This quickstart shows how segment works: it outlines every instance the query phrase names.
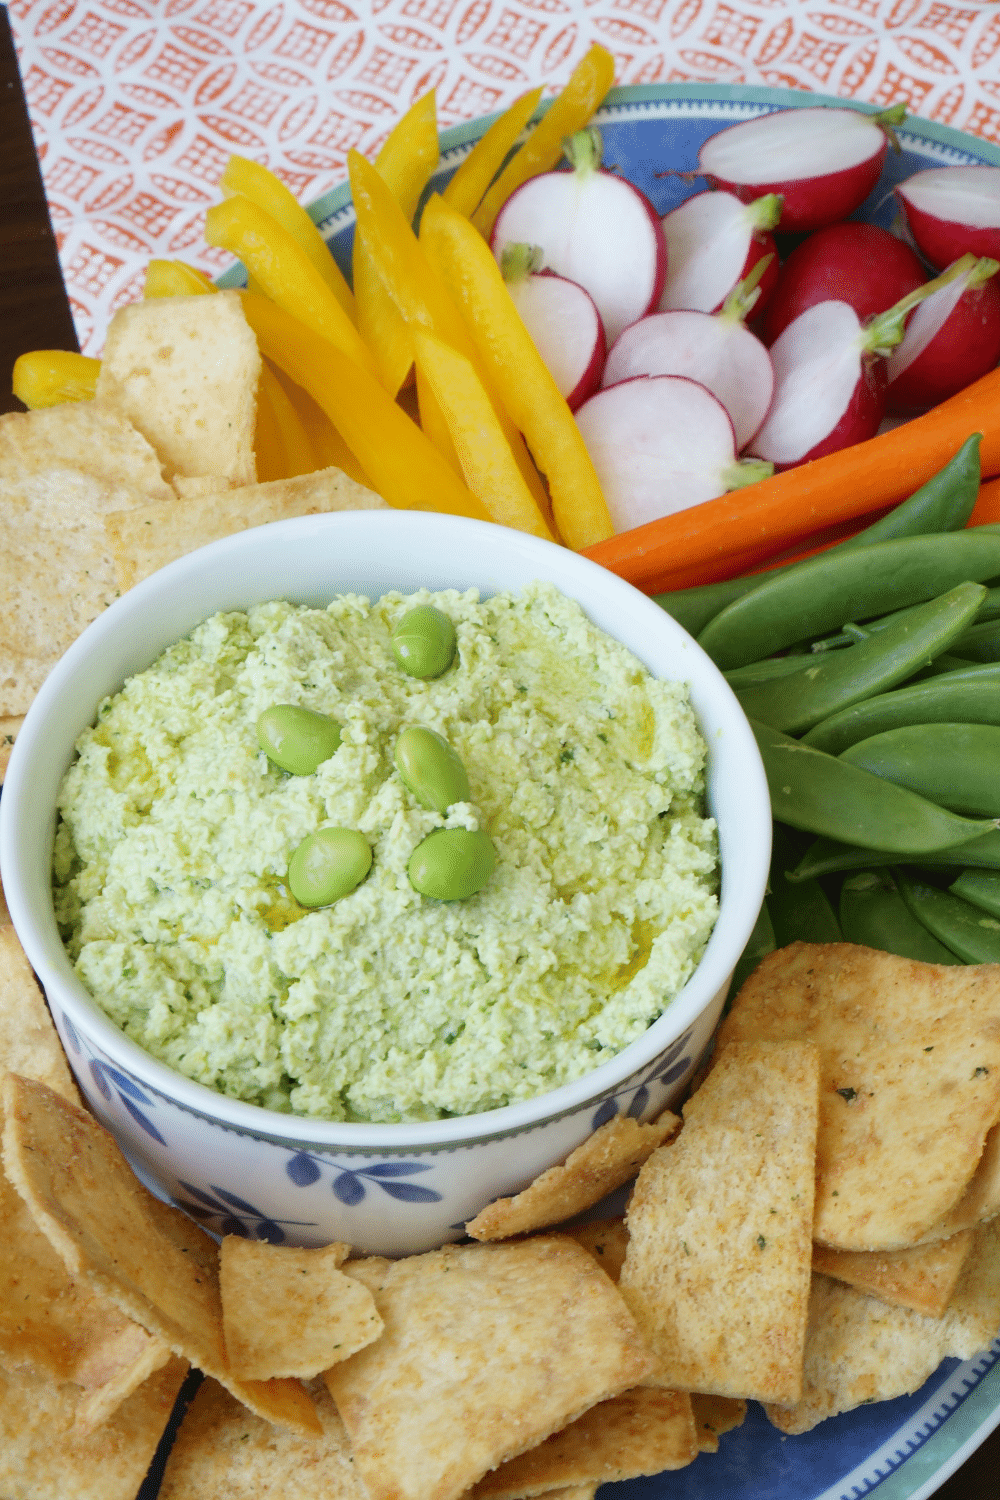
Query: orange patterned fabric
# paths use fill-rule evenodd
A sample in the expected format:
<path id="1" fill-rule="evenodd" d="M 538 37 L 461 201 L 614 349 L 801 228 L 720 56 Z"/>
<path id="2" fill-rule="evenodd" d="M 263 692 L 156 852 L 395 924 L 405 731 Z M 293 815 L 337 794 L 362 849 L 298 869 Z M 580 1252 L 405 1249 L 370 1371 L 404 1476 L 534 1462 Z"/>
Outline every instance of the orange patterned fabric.
<path id="1" fill-rule="evenodd" d="M 82 349 L 98 354 L 110 314 L 139 295 L 148 256 L 180 256 L 215 274 L 230 258 L 202 245 L 202 220 L 231 150 L 268 163 L 304 202 L 342 181 L 348 148 L 373 156 L 400 113 L 434 85 L 442 127 L 501 109 L 530 85 L 558 88 L 594 40 L 614 53 L 618 84 L 686 81 L 746 83 L 810 90 L 887 105 L 904 99 L 912 112 L 1000 143 L 1000 4 L 933 0 L 273 0 L 10 0 L 9 8 L 53 222 Z"/>

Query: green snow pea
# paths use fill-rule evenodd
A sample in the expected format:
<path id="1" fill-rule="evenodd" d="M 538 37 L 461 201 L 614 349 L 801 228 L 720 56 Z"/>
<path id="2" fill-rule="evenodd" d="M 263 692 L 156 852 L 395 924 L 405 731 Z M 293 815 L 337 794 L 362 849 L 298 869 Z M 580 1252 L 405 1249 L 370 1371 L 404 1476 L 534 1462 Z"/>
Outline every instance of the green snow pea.
<path id="1" fill-rule="evenodd" d="M 774 818 L 796 828 L 864 848 L 894 852 L 899 856 L 910 857 L 951 847 L 996 828 L 994 820 L 974 820 L 961 817 L 905 789 L 816 750 L 764 724 L 750 720 L 767 776 Z"/>
<path id="2" fill-rule="evenodd" d="M 804 736 L 804 743 L 836 755 L 860 740 L 896 727 L 935 722 L 962 722 L 1000 725 L 1000 665 L 966 665 L 961 669 L 872 697 L 819 723 Z"/>
<path id="3" fill-rule="evenodd" d="M 912 878 L 901 870 L 894 874 L 902 897 L 912 914 L 927 928 L 930 933 L 967 963 L 974 964 L 1000 962 L 1000 920 L 952 894 Z"/>
<path id="4" fill-rule="evenodd" d="M 842 939 L 841 928 L 836 915 L 821 885 L 816 880 L 791 884 L 782 873 L 778 878 L 772 877 L 772 886 L 767 901 L 777 947 L 783 947 L 795 941 L 820 943 L 837 942 Z"/>
<path id="5" fill-rule="evenodd" d="M 844 871 L 878 868 L 898 863 L 901 856 L 885 850 L 873 850 L 823 836 L 815 840 L 808 848 L 796 867 L 787 873 L 790 881 L 806 880 Z M 994 830 L 976 838 L 932 852 L 921 853 L 916 859 L 922 867 L 959 869 L 964 866 L 990 870 L 1000 870 L 1000 830 Z"/>
<path id="6" fill-rule="evenodd" d="M 900 537 L 956 531 L 964 527 L 974 506 L 980 483 L 979 449 L 982 435 L 977 433 L 969 437 L 950 461 L 910 497 L 868 528 L 838 543 L 830 552 L 842 553 Z M 794 571 L 802 563 L 789 563 L 768 572 L 653 596 L 655 601 L 693 635 L 697 636 L 722 609 L 778 575 Z"/>
<path id="7" fill-rule="evenodd" d="M 741 688 L 788 677 L 797 673 L 802 673 L 809 666 L 809 659 L 798 654 L 776 657 L 769 657 L 757 662 L 728 671 L 723 674 L 735 691 Z"/>
<path id="8" fill-rule="evenodd" d="M 724 609 L 700 634 L 699 643 L 723 670 L 741 666 L 781 651 L 802 638 L 822 634 L 842 626 L 845 621 L 864 620 L 935 597 L 965 582 L 980 582 L 1000 575 L 1000 527 L 982 527 L 961 532 L 884 541 L 855 551 L 824 553 L 805 562 L 793 572 L 777 577 Z"/>
<path id="9" fill-rule="evenodd" d="M 341 726 L 327 715 L 299 705 L 276 704 L 261 712 L 256 724 L 258 743 L 273 763 L 292 774 L 305 776 L 311 774 L 335 753 L 341 742 Z"/>
<path id="10" fill-rule="evenodd" d="M 746 714 L 787 732 L 801 733 L 851 705 L 895 686 L 936 656 L 963 630 L 987 591 L 979 584 L 965 582 L 911 612 L 897 623 L 848 649 L 807 658 L 798 673 L 735 687 L 736 694 Z"/>
<path id="11" fill-rule="evenodd" d="M 487 883 L 495 867 L 496 858 L 493 843 L 485 832 L 456 828 L 436 829 L 418 844 L 408 863 L 408 874 L 411 884 L 420 894 L 444 901 L 464 900 L 473 895 Z"/>
<path id="12" fill-rule="evenodd" d="M 967 870 L 948 887 L 952 893 L 995 916 L 1000 917 L 1000 876 L 979 870 Z"/>
<path id="13" fill-rule="evenodd" d="M 996 619 L 982 620 L 977 613 L 977 619 L 952 644 L 953 653 L 962 658 L 973 661 L 987 663 L 1000 661 L 1000 622 Z"/>
<path id="14" fill-rule="evenodd" d="M 367 875 L 372 865 L 372 849 L 361 831 L 342 827 L 325 827 L 306 837 L 293 852 L 288 864 L 288 886 L 292 896 L 304 907 L 316 907 L 329 905 L 353 891 Z"/>
<path id="15" fill-rule="evenodd" d="M 728 993 L 729 1000 L 736 995 L 744 982 L 754 971 L 762 960 L 777 947 L 775 935 L 766 900 L 761 909 L 754 927 L 734 970 Z"/>
<path id="16" fill-rule="evenodd" d="M 393 629 L 391 637 L 392 650 L 400 667 L 409 675 L 424 679 L 440 676 L 451 664 L 456 651 L 456 634 L 454 624 L 444 612 L 432 605 L 418 605 L 405 612 Z"/>
<path id="17" fill-rule="evenodd" d="M 1000 726 L 944 722 L 900 727 L 862 740 L 840 753 L 841 761 L 864 769 L 942 805 L 970 816 L 1000 818 Z"/>
<path id="18" fill-rule="evenodd" d="M 954 965 L 963 962 L 941 943 L 913 916 L 888 873 L 868 871 L 846 877 L 841 888 L 839 915 L 844 938 L 850 942 L 925 962 Z"/>

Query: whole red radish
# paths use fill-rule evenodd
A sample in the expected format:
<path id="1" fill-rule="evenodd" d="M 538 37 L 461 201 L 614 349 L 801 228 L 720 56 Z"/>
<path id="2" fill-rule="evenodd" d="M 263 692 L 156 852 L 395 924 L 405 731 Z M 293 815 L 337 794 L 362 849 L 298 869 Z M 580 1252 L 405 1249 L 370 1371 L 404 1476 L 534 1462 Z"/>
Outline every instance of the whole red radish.
<path id="1" fill-rule="evenodd" d="M 490 245 L 499 264 L 508 244 L 525 243 L 541 247 L 546 267 L 584 287 L 596 303 L 609 343 L 623 328 L 654 307 L 660 296 L 666 268 L 666 249 L 657 214 L 644 193 L 616 175 L 600 168 L 602 144 L 598 130 L 591 128 L 574 133 L 563 145 L 573 171 L 553 171 L 532 178 L 512 193 L 497 217 Z"/>
<path id="2" fill-rule="evenodd" d="M 1000 258 L 1000 166 L 970 165 L 927 169 L 915 174 L 898 185 L 895 191 L 902 205 L 910 232 L 918 249 L 936 269 L 941 269 L 968 251 L 980 257 Z"/>
<path id="3" fill-rule="evenodd" d="M 628 379 L 597 393 L 577 411 L 576 420 L 599 477 L 616 531 L 628 530 L 653 519 L 693 506 L 770 475 L 771 464 L 737 460 L 732 424 L 722 404 L 700 384 L 682 377 L 666 375 Z"/>
<path id="4" fill-rule="evenodd" d="M 501 259 L 501 270 L 512 300 L 534 343 L 568 405 L 573 411 L 596 390 L 600 381 L 606 354 L 606 341 L 602 321 L 593 300 L 582 286 L 551 271 L 541 269 L 543 257 L 540 247 L 521 244 L 506 246 Z"/>
<path id="5" fill-rule="evenodd" d="M 821 301 L 833 300 L 845 302 L 863 319 L 877 314 L 926 282 L 927 274 L 911 247 L 877 226 L 847 221 L 816 231 L 794 249 L 782 266 L 763 321 L 763 339 L 769 346 L 797 316 Z"/>
<path id="6" fill-rule="evenodd" d="M 774 385 L 774 371 L 767 349 L 742 321 L 758 297 L 752 280 L 764 272 L 764 263 L 759 261 L 753 276 L 740 283 L 716 315 L 697 311 L 674 310 L 647 315 L 623 331 L 609 353 L 602 378 L 602 387 L 643 375 L 683 375 L 706 387 L 724 406 L 732 421 L 737 451 L 742 449 L 759 429 L 770 406 Z"/>
<path id="7" fill-rule="evenodd" d="M 704 192 L 686 200 L 661 220 L 667 251 L 667 273 L 658 306 L 660 311 L 682 309 L 716 313 L 740 281 L 748 277 L 762 260 L 767 262 L 766 271 L 759 276 L 757 312 L 762 310 L 778 277 L 778 256 L 770 231 L 779 223 L 782 205 L 778 195 L 766 195 L 748 204 L 729 192 Z"/>
<path id="8" fill-rule="evenodd" d="M 822 106 L 783 109 L 728 127 L 706 140 L 699 153 L 700 171 L 714 183 L 748 202 L 770 192 L 783 195 L 781 227 L 783 232 L 803 232 L 827 226 L 846 217 L 862 203 L 877 183 L 893 128 L 903 122 L 906 106 L 902 104 L 872 115 L 853 109 Z"/>
<path id="9" fill-rule="evenodd" d="M 910 293 L 891 309 L 864 323 L 846 302 L 830 300 L 814 305 L 789 324 L 770 349 L 775 372 L 775 394 L 768 414 L 749 450 L 782 470 L 873 437 L 885 413 L 887 381 L 885 360 L 902 339 L 907 316 L 918 304 L 961 273 L 953 269 Z"/>
<path id="10" fill-rule="evenodd" d="M 888 410 L 895 414 L 913 414 L 924 410 L 953 395 L 992 369 L 1000 359 L 1000 283 L 997 279 L 1000 261 L 985 257 L 977 259 L 969 253 L 948 270 L 965 265 L 966 269 L 927 299 L 914 312 L 902 341 L 887 360 Z"/>

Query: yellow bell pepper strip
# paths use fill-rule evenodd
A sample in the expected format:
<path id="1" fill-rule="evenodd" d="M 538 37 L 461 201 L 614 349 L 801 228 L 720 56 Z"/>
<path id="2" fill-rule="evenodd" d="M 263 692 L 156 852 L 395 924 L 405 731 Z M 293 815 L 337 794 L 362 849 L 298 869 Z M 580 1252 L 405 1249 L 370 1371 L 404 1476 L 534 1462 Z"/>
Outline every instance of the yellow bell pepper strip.
<path id="1" fill-rule="evenodd" d="M 272 398 L 273 390 L 277 383 L 269 370 L 263 365 L 257 387 L 254 450 L 257 482 L 268 482 L 287 478 L 286 457 L 282 436 Z"/>
<path id="2" fill-rule="evenodd" d="M 420 430 L 385 391 L 376 378 L 268 299 L 242 294 L 244 312 L 265 358 L 277 365 L 317 402 L 370 477 L 371 487 L 396 508 L 435 511 L 489 520 L 489 515 Z"/>
<path id="3" fill-rule="evenodd" d="M 414 331 L 418 382 L 425 377 L 446 420 L 464 477 L 472 493 L 479 497 L 496 523 L 552 540 L 552 534 L 522 478 L 489 399 L 469 360 L 433 335 L 419 329 Z"/>
<path id="4" fill-rule="evenodd" d="M 495 382 L 477 351 L 462 318 L 439 275 L 430 266 L 417 239 L 377 171 L 355 151 L 348 152 L 348 167 L 357 220 L 356 236 L 364 242 L 376 270 L 398 310 L 410 325 L 425 327 L 469 358 L 486 390 L 525 481 L 541 509 L 545 503 L 545 490 L 519 433 L 497 391 Z"/>
<path id="5" fill-rule="evenodd" d="M 247 198 L 267 213 L 287 231 L 301 248 L 352 321 L 357 321 L 354 295 L 321 234 L 308 213 L 280 179 L 264 165 L 233 153 L 220 179 L 219 185 L 226 196 L 239 194 Z"/>
<path id="6" fill-rule="evenodd" d="M 293 477 L 314 472 L 320 466 L 310 437 L 283 384 L 265 362 L 263 369 L 266 373 L 269 397 L 280 435 L 285 458 L 285 477 Z"/>
<path id="7" fill-rule="evenodd" d="M 209 244 L 227 249 L 241 261 L 264 295 L 363 367 L 374 374 L 374 361 L 360 334 L 315 267 L 291 235 L 267 213 L 242 195 L 233 195 L 206 213 L 205 238 Z"/>
<path id="8" fill-rule="evenodd" d="M 437 399 L 433 385 L 428 380 L 418 361 L 415 367 L 415 382 L 417 398 L 419 423 L 424 433 L 460 477 L 466 477 L 453 442 L 448 421 Z"/>
<path id="9" fill-rule="evenodd" d="M 614 59 L 606 49 L 595 43 L 577 65 L 563 91 L 559 94 L 528 139 L 503 170 L 490 188 L 471 219 L 484 238 L 489 239 L 498 212 L 514 190 L 532 177 L 553 168 L 562 156 L 562 140 L 585 126 L 613 83 Z"/>
<path id="10" fill-rule="evenodd" d="M 215 293 L 217 289 L 209 277 L 180 260 L 154 259 L 148 263 L 143 295 L 145 299 Z"/>
<path id="11" fill-rule="evenodd" d="M 269 366 L 288 398 L 308 437 L 315 459 L 315 469 L 337 467 L 357 482 L 368 488 L 373 488 L 372 482 L 331 422 L 309 394 L 296 384 L 278 366 Z"/>
<path id="12" fill-rule="evenodd" d="M 547 478 L 556 528 L 567 545 L 577 550 L 612 536 L 614 530 L 600 483 L 575 420 L 517 312 L 490 249 L 466 218 L 434 195 L 424 210 L 420 240 L 431 262 L 457 300 L 470 333 L 514 422 L 519 426 L 538 465 Z"/>
<path id="13" fill-rule="evenodd" d="M 444 200 L 465 215 L 470 216 L 479 204 L 541 99 L 543 88 L 539 87 L 519 96 L 509 108 L 497 118 L 461 164 L 443 191 Z"/>
<path id="14" fill-rule="evenodd" d="M 405 320 L 387 292 L 360 237 L 356 236 L 353 259 L 354 288 L 358 311 L 358 327 L 374 357 L 379 378 L 390 394 L 395 396 L 406 381 L 413 364 L 413 345 Z M 375 159 L 375 169 L 396 200 L 407 222 L 411 222 L 420 197 L 440 158 L 436 119 L 435 94 L 433 90 L 416 102 L 396 124 Z"/>
<path id="15" fill-rule="evenodd" d="M 74 352 L 55 350 L 39 350 L 25 353 L 16 360 L 12 374 L 12 393 L 30 409 L 34 409 L 93 399 L 101 362 Z"/>

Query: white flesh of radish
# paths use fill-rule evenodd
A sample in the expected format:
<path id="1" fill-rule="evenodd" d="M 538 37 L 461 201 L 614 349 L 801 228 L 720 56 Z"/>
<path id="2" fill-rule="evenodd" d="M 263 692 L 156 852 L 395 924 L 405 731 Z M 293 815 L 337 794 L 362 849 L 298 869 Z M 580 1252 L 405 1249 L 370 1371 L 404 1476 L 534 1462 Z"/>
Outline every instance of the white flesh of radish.
<path id="1" fill-rule="evenodd" d="M 888 358 L 886 371 L 889 384 L 903 373 L 924 351 L 941 329 L 965 293 L 971 271 L 942 287 L 918 306 L 909 320 L 903 340 Z"/>
<path id="2" fill-rule="evenodd" d="M 770 412 L 750 447 L 754 454 L 778 464 L 794 464 L 831 433 L 845 413 L 853 397 L 862 373 L 861 325 L 856 313 L 846 302 L 826 301 L 813 306 L 788 325 L 770 350 L 775 376 L 775 392 Z"/>
<path id="3" fill-rule="evenodd" d="M 506 284 L 519 313 L 564 399 L 572 395 L 596 359 L 601 338 L 600 318 L 592 298 L 581 286 L 560 276 L 531 274 Z"/>
<path id="4" fill-rule="evenodd" d="M 973 228 L 1000 228 L 1000 168 L 983 165 L 930 169 L 916 174 L 899 184 L 898 190 L 904 200 L 912 202 L 916 208 L 944 222 L 961 224 Z"/>
<path id="5" fill-rule="evenodd" d="M 725 407 L 733 423 L 737 449 L 742 449 L 760 427 L 770 406 L 774 385 L 774 372 L 768 350 L 739 320 L 700 312 L 674 311 L 644 317 L 623 332 L 609 353 L 602 381 L 603 387 L 641 375 L 682 375 L 704 385 Z"/>
<path id="6" fill-rule="evenodd" d="M 713 498 L 726 492 L 725 472 L 734 464 L 735 452 L 732 424 L 723 406 L 702 386 L 682 377 L 660 376 L 624 381 L 596 394 L 577 411 L 576 420 L 599 477 L 616 531 L 622 531 Z"/>
<path id="7" fill-rule="evenodd" d="M 527 182 L 511 196 L 497 220 L 492 248 L 499 264 L 507 244 L 526 243 L 542 247 L 545 267 L 585 287 L 598 308 L 609 344 L 626 326 L 647 312 L 656 289 L 662 246 L 657 244 L 658 226 L 647 212 L 640 198 L 627 184 L 605 172 L 591 172 L 582 177 L 573 171 L 546 173 Z"/>
<path id="8" fill-rule="evenodd" d="M 681 309 L 710 313 L 720 305 L 742 276 L 754 233 L 747 207 L 733 194 L 709 191 L 691 198 L 663 218 L 661 223 L 667 246 L 667 276 L 658 306 L 661 311 Z"/>
<path id="9" fill-rule="evenodd" d="M 826 175 L 860 165 L 885 148 L 885 133 L 862 113 L 850 109 L 806 108 L 784 110 L 754 119 L 722 131 L 705 142 L 700 154 L 700 165 L 704 172 L 729 183 L 787 182 Z"/>

